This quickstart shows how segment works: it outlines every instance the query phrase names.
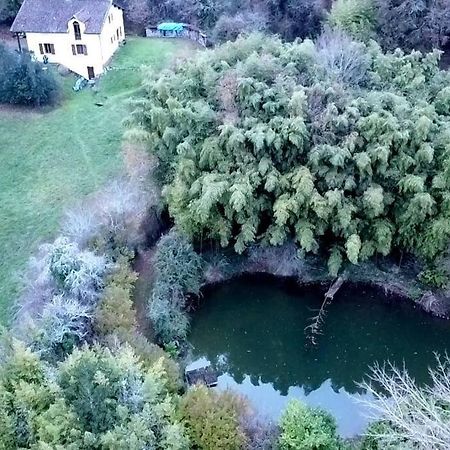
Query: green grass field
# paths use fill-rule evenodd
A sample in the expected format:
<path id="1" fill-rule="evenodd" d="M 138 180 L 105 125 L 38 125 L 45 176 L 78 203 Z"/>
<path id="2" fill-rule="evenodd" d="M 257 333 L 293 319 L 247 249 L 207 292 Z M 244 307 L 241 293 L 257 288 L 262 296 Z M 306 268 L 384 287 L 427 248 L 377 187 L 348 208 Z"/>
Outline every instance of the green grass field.
<path id="1" fill-rule="evenodd" d="M 6 323 L 10 315 L 10 307 L 20 292 L 20 277 L 30 256 L 42 242 L 53 237 L 57 232 L 63 211 L 82 197 L 98 189 L 108 180 L 122 172 L 121 144 L 122 130 L 121 123 L 127 112 L 126 101 L 140 85 L 142 64 L 149 65 L 155 70 L 159 70 L 177 55 L 192 51 L 193 47 L 189 42 L 179 41 L 130 38 L 110 64 L 115 70 L 108 71 L 95 90 L 89 88 L 77 93 L 71 90 L 75 78 L 69 76 L 63 80 L 65 99 L 60 106 L 48 112 L 40 112 L 0 107 L 0 323 Z M 94 105 L 99 102 L 103 103 L 101 107 Z"/>

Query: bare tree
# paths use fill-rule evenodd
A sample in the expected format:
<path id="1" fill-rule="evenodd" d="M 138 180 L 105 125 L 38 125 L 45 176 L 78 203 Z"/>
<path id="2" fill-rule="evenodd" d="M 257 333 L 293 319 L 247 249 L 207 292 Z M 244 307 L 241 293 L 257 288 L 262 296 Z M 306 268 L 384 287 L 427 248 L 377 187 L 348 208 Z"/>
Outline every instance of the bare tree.
<path id="1" fill-rule="evenodd" d="M 368 70 L 370 66 L 370 59 L 364 44 L 354 41 L 343 32 L 336 30 L 326 30 L 317 40 L 316 44 L 317 54 L 316 59 L 318 63 L 323 69 L 325 76 L 334 78 L 338 82 L 355 86 L 364 84 L 367 79 Z"/>
<path id="2" fill-rule="evenodd" d="M 370 407 L 372 418 L 383 421 L 388 425 L 385 429 L 381 428 L 370 433 L 384 448 L 401 443 L 406 444 L 408 448 L 445 450 L 449 448 L 450 435 L 450 360 L 448 356 L 441 358 L 436 355 L 437 367 L 429 370 L 431 384 L 422 388 L 417 386 L 416 382 L 409 374 L 405 368 L 400 369 L 389 363 L 383 366 L 377 365 L 373 367 L 368 381 L 360 384 L 370 394 L 371 400 L 361 400 Z"/>

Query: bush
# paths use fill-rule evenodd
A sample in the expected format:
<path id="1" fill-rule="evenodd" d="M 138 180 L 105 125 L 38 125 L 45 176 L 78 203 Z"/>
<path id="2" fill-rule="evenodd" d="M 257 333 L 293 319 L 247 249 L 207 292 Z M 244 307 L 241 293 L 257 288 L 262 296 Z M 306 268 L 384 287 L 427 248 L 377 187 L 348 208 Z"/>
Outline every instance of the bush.
<path id="1" fill-rule="evenodd" d="M 328 23 L 332 28 L 336 28 L 348 34 L 354 38 L 365 41 L 372 37 L 376 22 L 376 12 L 374 7 L 373 0 L 336 0 L 333 4 L 331 11 L 328 17 Z"/>
<path id="2" fill-rule="evenodd" d="M 9 50 L 4 47 L 0 48 L 0 66 L 4 69 L 0 74 L 0 102 L 5 103 L 35 106 L 40 106 L 54 104 L 58 99 L 60 92 L 60 87 L 49 67 L 45 67 L 40 63 L 32 60 L 29 54 L 25 53 L 18 55 L 11 56 Z"/>
<path id="3" fill-rule="evenodd" d="M 185 423 L 188 434 L 194 447 L 204 450 L 241 450 L 244 446 L 246 442 L 246 436 L 240 428 L 240 415 L 245 412 L 246 405 L 242 398 L 230 392 L 219 392 L 211 390 L 203 386 L 196 386 L 188 391 L 186 395 L 181 399 L 180 406 L 180 414 L 181 418 Z"/>
<path id="4" fill-rule="evenodd" d="M 443 288 L 447 285 L 449 281 L 449 277 L 448 273 L 444 270 L 439 268 L 429 268 L 419 273 L 418 277 L 421 282 L 427 285 L 431 286 L 435 288 Z"/>
<path id="5" fill-rule="evenodd" d="M 124 341 L 136 331 L 136 321 L 135 312 L 133 308 L 132 293 L 134 288 L 134 284 L 137 279 L 137 274 L 132 271 L 127 260 L 124 257 L 117 265 L 117 270 L 106 280 L 105 286 L 95 313 L 95 323 L 96 331 L 102 336 L 106 336 L 110 334 L 114 334 L 118 336 L 120 340 Z"/>
<path id="6" fill-rule="evenodd" d="M 248 34 L 257 31 L 264 31 L 267 27 L 267 19 L 264 15 L 255 13 L 243 12 L 245 13 L 239 13 L 234 16 L 223 15 L 218 20 L 215 26 L 212 34 L 213 38 L 216 42 L 234 41 L 240 34 Z"/>
<path id="7" fill-rule="evenodd" d="M 202 273 L 202 262 L 200 256 L 196 254 L 190 242 L 174 230 L 163 236 L 157 245 L 155 257 L 156 279 L 149 303 L 148 313 L 157 337 L 162 342 L 167 344 L 172 341 L 185 339 L 188 327 L 188 319 L 184 310 L 186 305 L 186 294 L 198 295 Z"/>
<path id="8" fill-rule="evenodd" d="M 89 251 L 81 251 L 76 244 L 71 242 L 67 238 L 61 237 L 55 240 L 53 244 L 47 246 L 48 252 L 48 270 L 59 289 L 63 292 L 74 297 L 83 303 L 92 306 L 97 300 L 101 290 L 104 286 L 104 277 L 110 269 L 110 265 L 106 260 L 106 256 L 98 256 Z"/>
<path id="9" fill-rule="evenodd" d="M 75 207 L 67 212 L 62 227 L 63 234 L 83 248 L 89 245 L 94 246 L 100 251 L 116 257 L 123 251 L 130 252 L 145 242 L 145 231 L 143 226 L 151 208 L 156 210 L 159 199 L 156 189 L 144 188 L 139 180 L 116 180 L 107 186 L 89 200 Z"/>
<path id="10" fill-rule="evenodd" d="M 66 298 L 62 296 L 56 296 L 48 303 L 44 307 L 43 311 L 35 324 L 36 329 L 33 341 L 33 349 L 44 358 L 51 361 L 55 360 L 61 360 L 70 353 L 76 346 L 85 341 L 91 332 L 92 323 L 92 312 L 89 307 L 84 305 L 72 298 Z"/>
<path id="11" fill-rule="evenodd" d="M 156 345 L 151 343 L 138 331 L 135 311 L 133 307 L 132 293 L 137 276 L 131 269 L 127 260 L 123 258 L 117 265 L 115 272 L 107 279 L 104 291 L 95 312 L 95 329 L 103 343 L 111 349 L 115 349 L 118 345 L 125 344 L 130 345 L 145 367 L 149 368 L 160 361 L 166 373 L 167 383 L 166 387 L 171 392 L 178 392 L 182 386 L 180 369 L 177 363 L 171 359 L 167 353 Z"/>
<path id="12" fill-rule="evenodd" d="M 293 400 L 288 405 L 281 418 L 280 423 L 281 432 L 279 442 L 280 450 L 338 450 L 340 443 L 336 431 L 336 425 L 333 418 L 329 414 L 317 409 L 308 407 L 297 400 Z"/>
<path id="13" fill-rule="evenodd" d="M 316 41 L 316 59 L 320 67 L 323 68 L 324 76 L 348 86 L 362 86 L 369 80 L 370 58 L 367 54 L 367 50 L 365 46 L 350 39 L 347 35 L 340 31 L 327 29 Z"/>

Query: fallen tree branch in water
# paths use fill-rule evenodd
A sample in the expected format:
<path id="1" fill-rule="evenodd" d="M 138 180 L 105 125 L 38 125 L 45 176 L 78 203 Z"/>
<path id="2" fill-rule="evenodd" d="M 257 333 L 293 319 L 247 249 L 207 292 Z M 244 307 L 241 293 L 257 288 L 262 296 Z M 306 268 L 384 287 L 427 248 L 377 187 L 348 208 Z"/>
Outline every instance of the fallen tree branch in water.
<path id="1" fill-rule="evenodd" d="M 340 289 L 344 283 L 347 277 L 346 273 L 345 273 L 336 279 L 330 287 L 325 294 L 323 303 L 318 311 L 318 314 L 310 319 L 311 323 L 305 327 L 304 331 L 306 335 L 307 341 L 313 346 L 317 346 L 317 337 L 322 334 L 322 327 L 325 319 L 326 313 L 326 308 L 327 304 L 333 300 L 335 295 Z"/>

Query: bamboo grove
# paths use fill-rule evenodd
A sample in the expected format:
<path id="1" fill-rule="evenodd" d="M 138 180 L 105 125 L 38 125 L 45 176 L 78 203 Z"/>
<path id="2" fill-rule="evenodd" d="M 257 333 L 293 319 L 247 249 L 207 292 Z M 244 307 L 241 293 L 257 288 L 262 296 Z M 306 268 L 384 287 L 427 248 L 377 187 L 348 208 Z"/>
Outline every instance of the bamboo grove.
<path id="1" fill-rule="evenodd" d="M 383 53 L 376 43 L 356 43 L 342 35 L 329 33 L 325 43 L 308 41 L 285 43 L 275 37 L 252 35 L 183 61 L 164 73 L 147 80 L 142 98 L 135 102 L 128 136 L 146 140 L 150 152 L 158 157 L 165 201 L 178 228 L 190 236 L 215 238 L 224 246 L 232 245 L 239 254 L 255 241 L 275 246 L 294 238 L 302 252 L 319 252 L 327 254 L 330 273 L 337 274 L 343 262 L 356 264 L 377 254 L 387 255 L 397 248 L 425 258 L 434 258 L 446 249 L 450 230 L 450 76 L 439 69 L 439 53 Z"/>

